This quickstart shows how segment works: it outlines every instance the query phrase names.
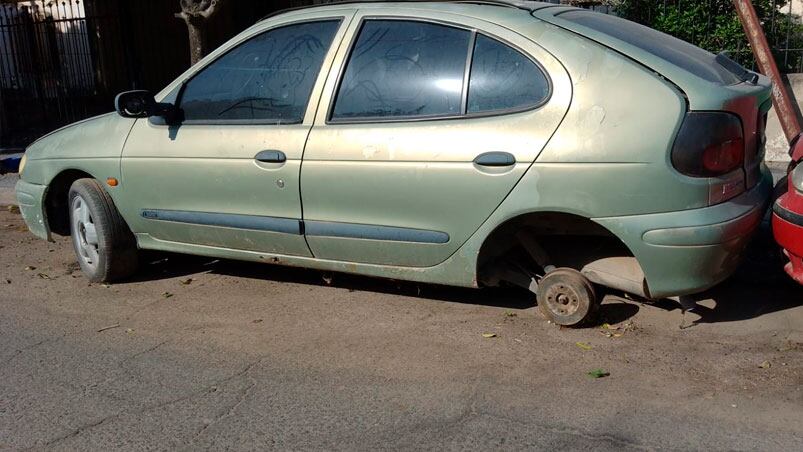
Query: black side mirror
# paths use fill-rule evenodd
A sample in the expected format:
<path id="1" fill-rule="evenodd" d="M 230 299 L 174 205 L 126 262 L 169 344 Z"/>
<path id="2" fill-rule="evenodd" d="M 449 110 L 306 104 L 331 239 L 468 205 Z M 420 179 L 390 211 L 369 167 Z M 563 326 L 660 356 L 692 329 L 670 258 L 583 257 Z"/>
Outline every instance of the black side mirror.
<path id="1" fill-rule="evenodd" d="M 157 103 L 154 98 L 153 94 L 148 91 L 142 90 L 122 92 L 115 98 L 115 108 L 122 117 L 129 118 L 141 118 L 158 117 L 162 119 L 159 123 L 172 124 L 180 121 L 180 116 L 179 111 L 173 104 L 167 103 Z"/>
<path id="2" fill-rule="evenodd" d="M 155 113 L 156 102 L 153 96 L 149 91 L 138 90 L 136 91 L 129 91 L 121 93 L 115 98 L 115 108 L 122 117 L 129 118 L 147 118 Z"/>

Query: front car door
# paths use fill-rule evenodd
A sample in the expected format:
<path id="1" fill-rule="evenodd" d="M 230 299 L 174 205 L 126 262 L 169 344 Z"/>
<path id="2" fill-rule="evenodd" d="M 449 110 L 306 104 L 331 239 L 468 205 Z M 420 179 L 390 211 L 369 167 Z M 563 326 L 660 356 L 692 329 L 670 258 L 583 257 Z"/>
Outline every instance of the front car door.
<path id="1" fill-rule="evenodd" d="M 570 81 L 561 64 L 534 43 L 506 29 L 478 19 L 384 7 L 376 17 L 369 9 L 359 11 L 346 35 L 351 44 L 342 46 L 331 71 L 319 111 L 304 154 L 301 189 L 307 239 L 316 258 L 365 263 L 417 267 L 438 265 L 456 252 L 492 213 L 525 173 L 565 116 L 571 97 Z"/>
<path id="2" fill-rule="evenodd" d="M 196 71 L 175 85 L 165 100 L 174 101 L 183 111 L 184 119 L 179 126 L 169 126 L 155 118 L 138 120 L 132 130 L 124 149 L 121 165 L 125 197 L 122 208 L 132 230 L 156 240 L 298 256 L 311 256 L 302 233 L 299 174 L 303 152 L 326 75 L 354 11 L 346 9 L 337 11 L 297 14 L 256 27 L 217 51 Z"/>

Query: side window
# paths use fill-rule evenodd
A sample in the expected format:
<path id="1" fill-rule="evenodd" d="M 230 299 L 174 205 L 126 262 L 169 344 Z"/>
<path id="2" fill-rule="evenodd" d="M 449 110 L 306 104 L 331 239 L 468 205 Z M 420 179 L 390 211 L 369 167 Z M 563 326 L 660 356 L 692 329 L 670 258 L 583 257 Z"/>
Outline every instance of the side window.
<path id="1" fill-rule="evenodd" d="M 530 59 L 508 46 L 478 33 L 476 41 L 470 77 L 468 101 L 468 114 L 480 113 L 536 107 L 545 101 L 550 92 L 549 82 L 542 70 Z"/>
<path id="2" fill-rule="evenodd" d="M 187 83 L 182 94 L 180 103 L 186 121 L 255 122 L 298 123 L 302 121 L 315 83 L 318 77 L 326 54 L 340 25 L 340 20 L 330 20 L 291 25 L 268 31 L 249 40 L 233 49 L 205 68 Z"/>
<path id="3" fill-rule="evenodd" d="M 447 26 L 424 22 L 393 20 L 371 20 L 364 23 L 353 49 L 340 85 L 332 115 L 332 120 L 367 119 L 396 119 L 461 115 L 464 79 L 471 36 L 471 32 Z"/>

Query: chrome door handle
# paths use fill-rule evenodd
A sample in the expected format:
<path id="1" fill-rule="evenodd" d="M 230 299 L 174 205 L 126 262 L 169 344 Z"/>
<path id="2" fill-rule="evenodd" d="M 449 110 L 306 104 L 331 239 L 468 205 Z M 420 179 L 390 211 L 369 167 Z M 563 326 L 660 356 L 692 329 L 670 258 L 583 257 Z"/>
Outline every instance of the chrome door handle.
<path id="1" fill-rule="evenodd" d="M 261 152 L 260 152 L 255 156 L 255 160 L 259 162 L 268 163 L 284 163 L 288 160 L 284 152 L 276 150 L 266 150 Z"/>
<path id="2" fill-rule="evenodd" d="M 516 159 L 514 155 L 506 152 L 487 152 L 489 153 L 484 153 L 476 157 L 473 161 L 476 165 L 490 167 L 504 167 L 511 166 L 516 164 Z"/>

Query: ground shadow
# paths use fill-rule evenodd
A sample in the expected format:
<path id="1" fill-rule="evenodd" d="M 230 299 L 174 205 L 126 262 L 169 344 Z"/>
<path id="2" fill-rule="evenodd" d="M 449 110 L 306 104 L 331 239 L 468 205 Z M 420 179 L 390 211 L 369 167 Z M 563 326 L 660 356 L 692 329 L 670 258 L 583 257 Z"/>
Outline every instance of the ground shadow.
<path id="1" fill-rule="evenodd" d="M 700 305 L 694 311 L 700 318 L 694 324 L 729 322 L 753 319 L 768 314 L 792 309 L 803 306 L 803 287 L 794 282 L 783 270 L 784 266 L 788 261 L 774 240 L 769 223 L 765 221 L 747 251 L 745 261 L 731 278 L 713 289 L 692 297 L 695 301 L 712 300 L 716 305 L 712 308 Z M 656 305 L 670 309 L 676 309 L 677 305 L 670 302 L 663 302 Z"/>
<path id="2" fill-rule="evenodd" d="M 143 255 L 141 270 L 126 283 L 134 283 L 184 277 L 200 273 L 209 273 L 249 279 L 341 288 L 351 291 L 371 292 L 446 302 L 501 308 L 512 310 L 528 310 L 536 307 L 536 297 L 529 291 L 515 287 L 472 289 L 368 277 L 364 276 L 291 267 L 200 257 L 169 253 L 148 252 Z M 639 305 L 620 298 L 610 297 L 601 306 L 597 322 L 598 326 L 604 323 L 614 324 L 626 321 L 638 313 Z M 605 296 L 607 292 L 599 291 L 600 299 Z"/>
<path id="3" fill-rule="evenodd" d="M 141 271 L 129 282 L 143 282 L 181 277 L 205 272 L 243 278 L 321 286 L 329 286 L 355 291 L 373 292 L 454 303 L 469 304 L 517 310 L 529 309 L 536 306 L 535 296 L 528 291 L 516 288 L 469 289 L 392 280 L 290 267 L 227 260 L 168 253 L 147 252 L 143 254 Z M 700 318 L 694 324 L 740 321 L 755 318 L 771 313 L 795 308 L 803 305 L 803 286 L 796 285 L 783 271 L 785 259 L 773 239 L 769 225 L 766 221 L 749 249 L 744 263 L 732 278 L 714 289 L 692 297 L 694 301 L 713 300 L 715 307 L 698 306 L 694 311 Z M 610 293 L 617 296 L 607 298 L 601 308 L 598 322 L 614 324 L 626 321 L 638 313 L 640 304 L 648 304 L 668 311 L 679 310 L 680 304 L 668 300 L 648 301 L 623 298 L 620 293 Z M 600 291 L 601 298 L 607 293 Z"/>

